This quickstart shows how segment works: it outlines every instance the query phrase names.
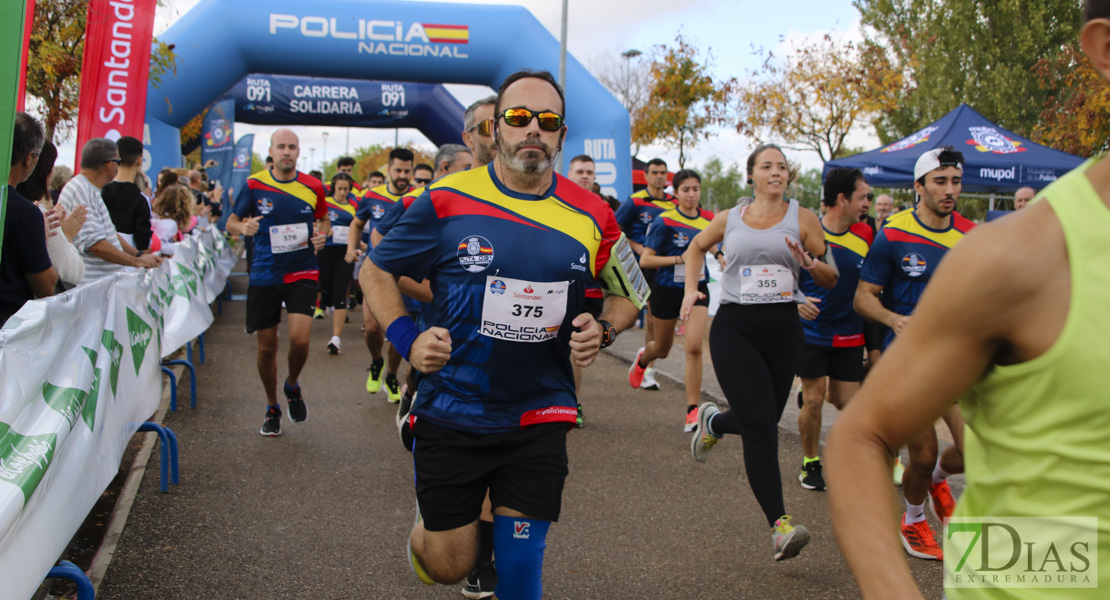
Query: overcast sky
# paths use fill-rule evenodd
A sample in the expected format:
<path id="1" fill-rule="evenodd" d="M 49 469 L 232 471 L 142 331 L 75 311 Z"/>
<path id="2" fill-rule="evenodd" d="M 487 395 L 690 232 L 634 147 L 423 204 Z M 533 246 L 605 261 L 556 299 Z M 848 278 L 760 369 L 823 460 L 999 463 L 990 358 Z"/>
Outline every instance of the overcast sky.
<path id="1" fill-rule="evenodd" d="M 806 39 L 832 32 L 849 38 L 858 36 L 859 17 L 850 0 L 791 0 L 771 5 L 742 0 L 643 0 L 633 3 L 622 0 L 569 0 L 568 51 L 589 68 L 603 57 L 634 49 L 648 53 L 653 46 L 672 42 L 678 32 L 701 49 L 712 48 L 717 76 L 743 78 L 749 71 L 760 66 L 754 48 L 778 49 L 792 40 Z M 726 163 L 744 164 L 753 144 L 725 127 L 710 141 L 698 143 L 686 164 L 695 169 L 714 156 Z M 298 127 L 306 164 L 313 155 L 317 165 L 302 164 L 303 171 L 318 167 L 325 155 L 323 131 L 329 132 L 325 156 L 333 159 L 347 150 L 348 130 L 334 127 Z M 561 24 L 561 3 L 557 0 L 519 0 L 558 39 Z M 200 0 L 163 0 L 156 17 L 155 35 L 165 30 Z M 349 150 L 375 143 L 392 144 L 395 130 L 349 128 Z M 276 128 L 240 123 L 236 125 L 236 137 L 249 133 L 256 133 L 255 151 L 264 156 L 269 135 Z M 464 106 L 493 92 L 485 86 L 447 85 Z M 658 147 L 643 147 L 638 155 L 643 159 L 659 156 L 677 166 L 677 152 Z M 402 143 L 409 140 L 433 150 L 434 146 L 416 129 L 400 129 L 399 138 Z M 850 145 L 870 148 L 879 145 L 873 132 L 860 132 L 849 139 Z M 59 163 L 71 166 L 75 153 L 73 136 L 60 147 Z M 791 152 L 790 156 L 808 167 L 820 167 L 820 161 L 814 153 Z M 506 2 L 466 0 L 470 3 L 502 4 Z"/>

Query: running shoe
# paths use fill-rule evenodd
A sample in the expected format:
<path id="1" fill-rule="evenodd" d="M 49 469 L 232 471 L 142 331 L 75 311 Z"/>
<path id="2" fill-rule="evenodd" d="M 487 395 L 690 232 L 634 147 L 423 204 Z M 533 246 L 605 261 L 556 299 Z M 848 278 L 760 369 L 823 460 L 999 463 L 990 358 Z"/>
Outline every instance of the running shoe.
<path id="1" fill-rule="evenodd" d="M 421 582 L 431 586 L 437 583 L 426 571 L 418 558 L 412 548 L 412 535 L 410 531 L 407 549 L 411 567 Z M 422 521 L 422 516 L 419 509 L 418 503 L 417 508 L 416 519 L 413 526 L 414 527 Z"/>
<path id="2" fill-rule="evenodd" d="M 646 368 L 640 366 L 640 360 L 645 350 L 643 347 L 638 350 L 630 367 L 628 374 L 631 387 L 635 389 L 640 387 L 644 380 Z"/>
<path id="3" fill-rule="evenodd" d="M 492 561 L 482 561 L 473 569 L 466 579 L 466 583 L 461 592 L 465 597 L 473 599 L 482 599 L 492 597 L 495 591 L 497 583 L 497 575 L 495 566 Z"/>
<path id="4" fill-rule="evenodd" d="M 820 460 L 815 460 L 808 463 L 803 463 L 802 469 L 798 477 L 802 488 L 809 490 L 822 491 L 826 491 L 826 485 L 822 473 L 822 468 Z"/>
<path id="5" fill-rule="evenodd" d="M 384 363 L 384 358 L 379 358 L 374 360 L 368 370 L 368 377 L 366 383 L 366 391 L 375 395 L 380 389 L 382 385 L 381 374 Z"/>
<path id="6" fill-rule="evenodd" d="M 893 481 L 896 485 L 901 486 L 904 474 L 904 467 L 900 461 L 900 457 L 896 457 L 896 460 L 894 464 L 893 471 L 892 475 Z"/>
<path id="7" fill-rule="evenodd" d="M 298 423 L 305 421 L 308 415 L 308 411 L 307 406 L 303 398 L 299 384 L 295 387 L 291 387 L 288 383 L 284 383 L 283 390 L 288 402 L 290 417 L 291 421 Z"/>
<path id="8" fill-rule="evenodd" d="M 929 492 L 931 503 L 932 511 L 937 520 L 943 523 L 953 515 L 956 507 L 956 503 L 947 480 L 943 480 L 941 483 L 930 485 Z"/>
<path id="9" fill-rule="evenodd" d="M 341 339 L 337 336 L 332 336 L 328 344 L 327 343 L 327 348 L 330 354 L 335 355 L 340 354 L 341 344 Z"/>
<path id="10" fill-rule="evenodd" d="M 699 462 L 707 462 L 709 451 L 722 439 L 709 433 L 708 422 L 711 417 L 720 412 L 716 404 L 712 402 L 705 402 L 698 408 L 697 427 L 691 441 L 691 448 L 694 459 Z"/>
<path id="11" fill-rule="evenodd" d="M 790 523 L 791 517 L 785 514 L 775 522 L 772 534 L 772 541 L 775 561 L 780 561 L 792 558 L 798 555 L 803 547 L 807 545 L 810 540 L 810 534 L 804 526 L 794 526 Z"/>
<path id="12" fill-rule="evenodd" d="M 803 397 L 803 393 L 800 387 L 797 393 L 797 405 L 799 409 L 802 409 L 804 405 Z"/>
<path id="13" fill-rule="evenodd" d="M 385 379 L 385 385 L 387 392 L 387 400 L 391 403 L 397 403 L 400 401 L 401 397 L 400 385 L 395 374 L 387 373 Z"/>
<path id="14" fill-rule="evenodd" d="M 313 319 L 321 320 L 325 318 L 325 311 L 318 307 L 314 309 Z"/>
<path id="15" fill-rule="evenodd" d="M 639 389 L 658 391 L 660 388 L 659 383 L 655 380 L 654 375 L 657 369 L 649 367 L 644 370 L 644 377 Z"/>
<path id="16" fill-rule="evenodd" d="M 900 524 L 901 533 L 900 537 L 905 550 L 911 556 L 921 559 L 943 561 L 943 552 L 936 539 L 934 534 L 926 519 L 914 524 L 906 524 L 905 513 Z"/>
<path id="17" fill-rule="evenodd" d="M 577 406 L 576 423 L 576 427 L 579 428 L 583 427 L 584 420 L 583 413 L 582 405 L 578 402 Z"/>
<path id="18" fill-rule="evenodd" d="M 398 409 L 396 421 L 401 441 L 406 450 L 411 452 L 412 448 L 413 436 L 412 430 L 408 423 L 409 417 L 414 398 L 414 394 L 409 393 L 407 384 L 402 387 L 402 398 L 398 405 Z"/>
<path id="19" fill-rule="evenodd" d="M 696 429 L 698 421 L 698 416 L 699 412 L 696 406 L 688 407 L 685 419 L 684 430 L 685 433 L 691 433 Z"/>
<path id="20" fill-rule="evenodd" d="M 260 430 L 260 434 L 264 436 L 275 437 L 281 435 L 281 419 L 282 413 L 279 406 L 269 406 L 266 412 L 264 424 Z"/>

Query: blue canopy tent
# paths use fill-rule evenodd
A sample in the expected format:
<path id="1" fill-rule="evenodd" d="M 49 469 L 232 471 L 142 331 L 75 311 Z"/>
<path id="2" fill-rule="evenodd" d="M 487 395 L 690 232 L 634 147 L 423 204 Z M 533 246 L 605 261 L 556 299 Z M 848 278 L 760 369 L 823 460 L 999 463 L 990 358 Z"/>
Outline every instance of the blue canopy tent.
<path id="1" fill-rule="evenodd" d="M 825 163 L 822 175 L 837 167 L 860 168 L 873 187 L 908 188 L 914 184 L 913 169 L 918 157 L 926 151 L 947 145 L 963 153 L 965 160 L 962 190 L 972 193 L 1012 192 L 1025 185 L 1039 190 L 1082 163 L 1082 158 L 1040 145 L 1006 130 L 993 123 L 964 103 L 945 116 L 914 134 L 881 148 Z"/>

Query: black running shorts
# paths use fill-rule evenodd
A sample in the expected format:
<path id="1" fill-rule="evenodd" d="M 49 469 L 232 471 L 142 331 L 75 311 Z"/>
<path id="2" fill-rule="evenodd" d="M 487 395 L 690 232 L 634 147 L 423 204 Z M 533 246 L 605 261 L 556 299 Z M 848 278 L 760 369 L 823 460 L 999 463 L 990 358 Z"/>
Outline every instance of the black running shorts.
<path id="1" fill-rule="evenodd" d="M 650 298 L 650 310 L 653 317 L 663 320 L 672 320 L 678 318 L 685 293 L 685 288 L 665 285 L 653 285 Z M 694 306 L 709 306 L 709 292 L 707 282 L 699 282 L 698 289 L 706 297 L 695 302 Z"/>
<path id="2" fill-rule="evenodd" d="M 561 497 L 568 468 L 566 445 L 567 423 L 540 424 L 505 433 L 473 433 L 443 427 L 417 417 L 413 430 L 415 440 L 413 451 L 417 498 L 426 530 L 445 531 L 468 525 L 479 518 L 484 497 L 488 488 L 493 508 L 506 507 L 538 520 L 557 521 L 561 510 Z"/>
<path id="3" fill-rule="evenodd" d="M 864 355 L 862 346 L 843 348 L 806 343 L 798 369 L 797 375 L 802 378 L 809 379 L 814 379 L 827 376 L 838 381 L 851 382 L 862 382 L 863 374 L 862 362 Z"/>
<path id="4" fill-rule="evenodd" d="M 248 286 L 246 317 L 246 326 L 248 334 L 276 326 L 281 322 L 282 302 L 290 314 L 312 315 L 319 286 L 316 280 L 300 280 L 290 283 L 266 286 Z"/>

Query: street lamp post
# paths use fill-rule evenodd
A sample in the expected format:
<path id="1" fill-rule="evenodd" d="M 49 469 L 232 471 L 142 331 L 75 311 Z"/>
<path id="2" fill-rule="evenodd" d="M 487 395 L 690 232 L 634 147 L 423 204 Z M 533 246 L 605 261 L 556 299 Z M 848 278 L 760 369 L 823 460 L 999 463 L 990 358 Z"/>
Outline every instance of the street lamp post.
<path id="1" fill-rule="evenodd" d="M 326 169 L 327 162 L 327 150 L 326 146 L 329 133 L 326 131 L 322 132 L 323 142 L 323 156 L 322 161 Z"/>
<path id="2" fill-rule="evenodd" d="M 315 151 L 315 147 L 311 147 L 310 150 L 310 159 L 309 163 L 310 165 L 310 169 L 316 165 L 314 158 Z"/>

